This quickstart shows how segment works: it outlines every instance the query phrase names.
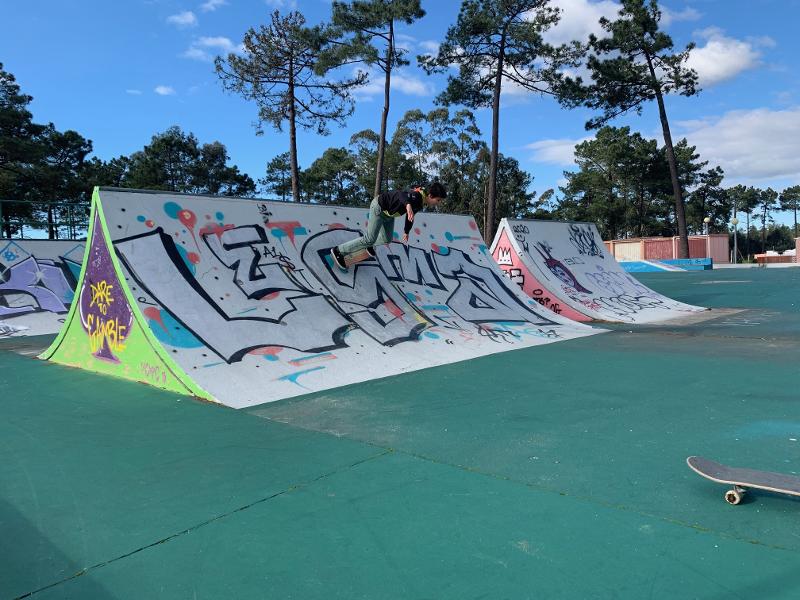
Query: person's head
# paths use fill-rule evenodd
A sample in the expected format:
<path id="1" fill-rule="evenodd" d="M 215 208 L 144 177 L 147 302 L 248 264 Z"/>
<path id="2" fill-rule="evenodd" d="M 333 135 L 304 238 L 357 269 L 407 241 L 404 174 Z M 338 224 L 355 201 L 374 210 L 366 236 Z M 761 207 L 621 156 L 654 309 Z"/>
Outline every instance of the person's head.
<path id="1" fill-rule="evenodd" d="M 429 205 L 436 206 L 447 197 L 447 192 L 445 186 L 438 181 L 434 181 L 428 186 L 427 191 L 426 200 Z"/>

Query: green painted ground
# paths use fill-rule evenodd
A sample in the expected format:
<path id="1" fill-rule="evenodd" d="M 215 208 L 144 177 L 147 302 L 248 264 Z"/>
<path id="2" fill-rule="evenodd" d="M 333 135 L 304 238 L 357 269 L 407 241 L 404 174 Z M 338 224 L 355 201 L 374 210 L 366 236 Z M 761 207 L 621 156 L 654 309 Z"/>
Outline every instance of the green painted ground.
<path id="1" fill-rule="evenodd" d="M 800 349 L 800 269 L 751 269 L 640 276 L 648 285 L 683 301 L 746 311 L 691 326 L 617 327 L 609 334 L 504 354 L 335 390 L 237 412 L 134 384 L 49 364 L 0 350 L 0 597 L 50 598 L 650 598 L 800 597 L 800 502 L 779 496 L 753 495 L 748 503 L 732 508 L 721 499 L 725 488 L 697 477 L 684 465 L 685 456 L 695 453 L 742 466 L 800 473 L 800 395 L 797 390 Z"/>

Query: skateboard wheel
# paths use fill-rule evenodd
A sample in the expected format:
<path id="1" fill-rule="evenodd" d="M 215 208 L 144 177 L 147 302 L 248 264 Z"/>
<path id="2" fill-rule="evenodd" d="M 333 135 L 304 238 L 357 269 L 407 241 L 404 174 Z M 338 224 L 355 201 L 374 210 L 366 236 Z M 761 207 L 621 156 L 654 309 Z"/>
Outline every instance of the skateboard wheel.
<path id="1" fill-rule="evenodd" d="M 732 505 L 737 505 L 741 502 L 742 498 L 742 494 L 738 491 L 733 488 L 725 493 L 725 501 Z"/>

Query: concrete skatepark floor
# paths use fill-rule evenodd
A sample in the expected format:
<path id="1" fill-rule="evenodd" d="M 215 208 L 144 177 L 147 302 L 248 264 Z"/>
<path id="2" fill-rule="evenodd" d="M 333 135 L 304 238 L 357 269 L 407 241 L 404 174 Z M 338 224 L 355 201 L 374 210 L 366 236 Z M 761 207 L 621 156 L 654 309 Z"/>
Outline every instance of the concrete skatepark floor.
<path id="1" fill-rule="evenodd" d="M 639 280 L 665 295 L 690 304 L 741 309 L 698 324 L 614 327 L 612 333 L 504 353 L 236 411 L 131 383 L 39 361 L 12 351 L 13 340 L 0 341 L 0 450 L 0 598 L 460 598 L 723 598 L 733 595 L 796 599 L 800 593 L 798 517 L 800 502 L 781 496 L 754 493 L 737 508 L 723 502 L 724 487 L 700 478 L 685 466 L 685 457 L 693 453 L 738 466 L 800 474 L 800 411 L 796 389 L 800 343 L 800 269 L 734 269 L 686 273 L 640 274 Z"/>

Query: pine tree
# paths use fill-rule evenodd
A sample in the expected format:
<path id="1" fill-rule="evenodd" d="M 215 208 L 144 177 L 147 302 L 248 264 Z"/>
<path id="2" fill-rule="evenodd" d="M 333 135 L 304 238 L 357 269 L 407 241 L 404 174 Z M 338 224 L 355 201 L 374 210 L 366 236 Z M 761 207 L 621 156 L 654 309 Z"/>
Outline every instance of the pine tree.
<path id="1" fill-rule="evenodd" d="M 342 126 L 354 107 L 349 91 L 364 83 L 365 76 L 359 73 L 356 77 L 336 80 L 320 76 L 315 71 L 319 57 L 329 36 L 321 25 L 313 28 L 305 27 L 305 17 L 295 10 L 284 16 L 277 10 L 272 13 L 269 25 L 262 25 L 258 30 L 250 28 L 244 36 L 242 55 L 231 53 L 226 58 L 218 57 L 215 62 L 217 72 L 225 89 L 255 102 L 258 107 L 258 133 L 263 133 L 262 124 L 268 123 L 281 132 L 284 124 L 288 122 L 290 138 L 289 149 L 292 180 L 292 194 L 294 201 L 300 201 L 300 176 L 297 161 L 297 126 L 312 130 L 321 135 L 328 134 L 331 122 Z"/>
<path id="2" fill-rule="evenodd" d="M 387 123 L 390 105 L 391 77 L 395 68 L 409 64 L 405 57 L 405 50 L 397 47 L 395 25 L 399 23 L 410 24 L 426 15 L 420 4 L 420 0 L 355 0 L 351 2 L 332 2 L 332 28 L 330 33 L 334 38 L 320 57 L 317 72 L 322 75 L 344 64 L 361 64 L 379 69 L 384 75 L 384 103 L 381 117 L 375 181 L 373 195 L 377 196 L 381 190 L 385 160 Z"/>
<path id="3" fill-rule="evenodd" d="M 690 97 L 698 92 L 697 73 L 685 65 L 694 44 L 690 44 L 681 52 L 672 54 L 673 40 L 659 29 L 661 13 L 656 0 L 623 0 L 618 20 L 601 19 L 600 24 L 609 36 L 604 38 L 590 37 L 587 65 L 593 82 L 585 87 L 580 79 L 565 78 L 560 89 L 560 100 L 569 107 L 582 105 L 603 111 L 601 115 L 587 122 L 587 129 L 597 129 L 620 115 L 633 111 L 640 114 L 645 103 L 653 100 L 657 102 L 671 178 L 678 233 L 680 237 L 679 256 L 684 259 L 689 257 L 688 238 L 684 204 L 679 170 L 666 112 L 664 97 L 671 92 Z"/>
<path id="4" fill-rule="evenodd" d="M 552 82 L 556 79 L 561 68 L 575 62 L 578 48 L 574 45 L 555 48 L 543 41 L 542 34 L 559 22 L 559 10 L 551 5 L 549 0 L 463 0 L 456 24 L 450 27 L 436 56 L 421 56 L 417 59 L 427 72 L 446 72 L 456 64 L 460 70 L 457 76 L 449 76 L 447 89 L 436 99 L 439 104 L 461 104 L 471 108 L 492 107 L 492 135 L 489 162 L 489 175 L 486 197 L 486 239 L 492 239 L 496 224 L 499 157 L 499 125 L 502 90 L 504 86 L 514 86 L 530 92 L 553 93 Z"/>

